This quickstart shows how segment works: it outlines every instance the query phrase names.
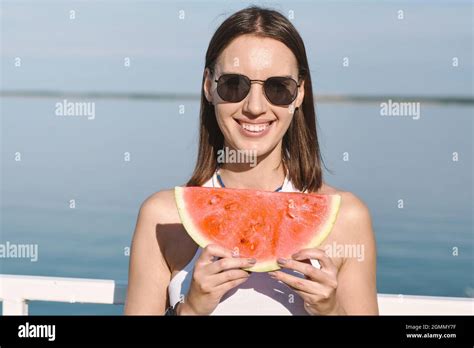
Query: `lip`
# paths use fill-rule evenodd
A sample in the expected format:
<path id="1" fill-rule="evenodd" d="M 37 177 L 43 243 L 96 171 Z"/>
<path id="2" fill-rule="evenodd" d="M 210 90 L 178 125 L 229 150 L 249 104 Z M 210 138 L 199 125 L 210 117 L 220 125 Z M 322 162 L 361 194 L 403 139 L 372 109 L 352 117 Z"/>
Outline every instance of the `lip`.
<path id="1" fill-rule="evenodd" d="M 275 122 L 275 120 L 258 120 L 258 122 L 252 121 L 254 122 L 248 122 L 245 120 L 234 119 L 238 125 L 239 129 L 241 135 L 246 136 L 244 137 L 258 138 L 262 137 L 269 133 L 273 126 Z M 252 131 L 243 127 L 242 123 L 253 125 L 269 125 L 264 128 L 264 130 L 256 132 L 257 131 Z"/>
<path id="2" fill-rule="evenodd" d="M 243 123 L 253 124 L 257 125 L 262 124 L 271 123 L 275 121 L 275 119 L 260 119 L 256 121 L 246 120 L 242 119 L 238 119 L 234 118 L 235 121 L 240 124 Z"/>

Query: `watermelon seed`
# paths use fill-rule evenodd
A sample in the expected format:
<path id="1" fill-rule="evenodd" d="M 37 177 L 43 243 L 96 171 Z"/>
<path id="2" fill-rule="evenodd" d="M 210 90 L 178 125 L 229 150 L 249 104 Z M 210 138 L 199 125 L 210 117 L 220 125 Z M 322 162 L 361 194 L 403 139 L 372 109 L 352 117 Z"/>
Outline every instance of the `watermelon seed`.
<path id="1" fill-rule="evenodd" d="M 288 205 L 287 214 L 290 218 L 294 218 L 295 216 L 291 211 L 291 210 L 296 208 L 295 202 L 291 199 L 288 200 Z"/>
<path id="2" fill-rule="evenodd" d="M 263 224 L 259 222 L 252 222 L 251 225 L 251 229 L 253 233 L 256 233 L 258 228 L 259 228 L 264 225 Z"/>
<path id="3" fill-rule="evenodd" d="M 235 210 L 237 207 L 237 203 L 233 202 L 231 203 L 229 203 L 224 206 L 225 209 L 228 210 Z"/>
<path id="4" fill-rule="evenodd" d="M 210 205 L 217 204 L 220 200 L 218 196 L 216 196 L 212 197 L 209 201 L 209 203 Z"/>

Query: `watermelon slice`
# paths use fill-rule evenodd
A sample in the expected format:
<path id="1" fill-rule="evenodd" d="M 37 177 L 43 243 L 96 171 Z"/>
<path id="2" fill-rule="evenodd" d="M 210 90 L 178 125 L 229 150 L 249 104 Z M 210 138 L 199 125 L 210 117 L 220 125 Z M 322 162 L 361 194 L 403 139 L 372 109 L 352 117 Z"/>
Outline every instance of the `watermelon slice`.
<path id="1" fill-rule="evenodd" d="M 187 232 L 198 245 L 203 248 L 210 244 L 217 244 L 231 250 L 238 250 L 240 257 L 254 257 L 258 262 L 247 270 L 255 272 L 265 272 L 280 269 L 276 261 L 277 257 L 289 258 L 296 252 L 304 248 L 318 247 L 330 233 L 335 222 L 339 208 L 341 199 L 340 195 L 322 195 L 306 193 L 271 192 L 245 189 L 212 188 L 200 187 L 175 187 L 175 199 L 181 221 Z"/>

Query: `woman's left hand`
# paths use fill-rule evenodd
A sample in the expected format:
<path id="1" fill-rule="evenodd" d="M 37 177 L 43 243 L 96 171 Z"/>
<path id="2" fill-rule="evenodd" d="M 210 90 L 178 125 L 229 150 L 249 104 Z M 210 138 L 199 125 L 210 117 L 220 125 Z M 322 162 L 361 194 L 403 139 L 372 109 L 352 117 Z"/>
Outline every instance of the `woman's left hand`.
<path id="1" fill-rule="evenodd" d="M 337 279 L 338 269 L 324 250 L 317 248 L 311 248 L 307 249 L 303 249 L 293 255 L 291 259 L 279 259 L 278 263 L 280 267 L 294 270 L 304 274 L 306 279 L 294 276 L 280 271 L 268 272 L 273 278 L 281 281 L 293 289 L 304 301 L 305 310 L 311 315 L 341 315 L 346 314 L 344 310 L 337 300 L 336 292 L 338 284 Z M 320 262 L 321 270 L 308 263 L 301 261 L 311 259 L 315 259 Z"/>

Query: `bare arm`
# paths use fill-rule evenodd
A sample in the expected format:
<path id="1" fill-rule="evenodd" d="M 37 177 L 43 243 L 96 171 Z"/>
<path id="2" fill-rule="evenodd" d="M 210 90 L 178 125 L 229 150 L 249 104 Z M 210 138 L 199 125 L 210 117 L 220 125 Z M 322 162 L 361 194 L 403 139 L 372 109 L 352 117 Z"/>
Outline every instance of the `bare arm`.
<path id="1" fill-rule="evenodd" d="M 162 254 L 156 236 L 156 227 L 160 219 L 160 212 L 164 211 L 163 192 L 158 192 L 147 199 L 141 206 L 132 242 L 129 269 L 128 292 L 125 307 L 125 315 L 138 315 L 163 314 L 166 306 L 167 293 L 167 287 L 170 280 L 170 271 Z"/>
<path id="2" fill-rule="evenodd" d="M 338 275 L 338 280 L 337 297 L 345 312 L 350 315 L 378 315 L 377 291 L 376 286 L 376 245 L 369 211 L 366 205 L 355 196 L 349 193 L 344 195 L 346 213 L 345 214 L 343 231 L 347 232 L 347 238 L 344 239 L 344 244 L 349 244 L 362 249 L 361 257 L 347 257 L 342 265 Z"/>
<path id="3" fill-rule="evenodd" d="M 129 276 L 128 294 L 125 309 L 125 314 L 164 314 L 167 303 L 167 289 L 172 276 L 164 256 L 161 251 L 179 241 L 165 237 L 157 238 L 157 226 L 176 224 L 179 220 L 172 190 L 157 192 L 144 202 L 140 210 L 136 228 L 132 243 Z M 195 265 L 189 291 L 185 296 L 186 300 L 177 309 L 178 315 L 195 314 L 207 315 L 211 313 L 215 308 L 224 294 L 229 290 L 247 280 L 249 276 L 248 272 L 238 268 L 250 268 L 252 264 L 248 258 L 240 258 L 232 255 L 232 251 L 213 245 L 208 245 L 202 252 Z M 222 258 L 218 261 L 211 262 L 215 257 Z"/>

